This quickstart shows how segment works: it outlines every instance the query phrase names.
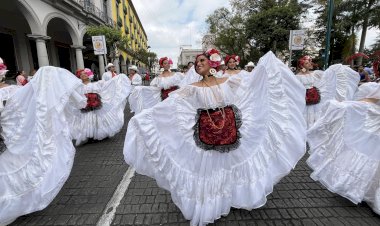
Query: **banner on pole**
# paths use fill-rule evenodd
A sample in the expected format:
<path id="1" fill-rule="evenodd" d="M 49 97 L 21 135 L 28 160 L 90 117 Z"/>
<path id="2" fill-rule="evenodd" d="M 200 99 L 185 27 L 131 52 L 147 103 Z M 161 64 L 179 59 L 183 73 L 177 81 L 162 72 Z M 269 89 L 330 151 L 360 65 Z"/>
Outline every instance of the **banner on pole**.
<path id="1" fill-rule="evenodd" d="M 94 50 L 94 54 L 97 55 L 107 54 L 107 49 L 105 40 L 105 36 L 92 36 L 92 41 Z"/>
<path id="2" fill-rule="evenodd" d="M 305 31 L 303 30 L 290 30 L 289 45 L 289 50 L 303 50 L 304 46 L 305 35 Z"/>

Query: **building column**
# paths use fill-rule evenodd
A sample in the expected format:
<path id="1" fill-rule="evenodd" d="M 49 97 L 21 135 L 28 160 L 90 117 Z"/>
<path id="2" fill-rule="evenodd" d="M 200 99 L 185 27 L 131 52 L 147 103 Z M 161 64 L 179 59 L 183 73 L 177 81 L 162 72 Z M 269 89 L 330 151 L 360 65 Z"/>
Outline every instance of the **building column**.
<path id="1" fill-rule="evenodd" d="M 120 73 L 119 58 L 118 57 L 114 59 L 116 60 L 113 61 L 113 63 L 115 67 L 115 69 L 118 75 Z"/>
<path id="2" fill-rule="evenodd" d="M 100 80 L 103 74 L 104 72 L 105 74 L 105 66 L 104 59 L 103 55 L 98 55 L 99 67 L 99 78 Z"/>
<path id="3" fill-rule="evenodd" d="M 36 41 L 36 45 L 38 61 L 39 67 L 46 66 L 50 65 L 49 64 L 49 60 L 47 52 L 46 44 L 46 40 L 48 40 L 51 38 L 48 36 L 39 35 L 33 34 L 29 34 L 28 37 L 35 40 Z"/>
<path id="4" fill-rule="evenodd" d="M 80 46 L 72 45 L 71 48 L 75 49 L 76 63 L 77 69 L 84 69 L 84 67 L 85 69 L 83 56 L 82 49 L 86 49 L 85 48 L 84 46 Z"/>
<path id="5" fill-rule="evenodd" d="M 127 70 L 127 66 L 125 61 L 122 61 L 121 64 L 121 73 L 128 73 Z"/>

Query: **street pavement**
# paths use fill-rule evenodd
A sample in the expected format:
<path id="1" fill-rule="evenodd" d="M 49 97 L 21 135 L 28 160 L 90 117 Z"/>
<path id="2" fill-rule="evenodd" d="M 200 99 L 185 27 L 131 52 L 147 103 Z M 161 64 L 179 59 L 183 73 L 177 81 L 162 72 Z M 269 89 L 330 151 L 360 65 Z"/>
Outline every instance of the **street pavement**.
<path id="1" fill-rule="evenodd" d="M 102 141 L 90 142 L 78 147 L 73 168 L 70 177 L 58 195 L 48 207 L 41 211 L 20 217 L 10 225 L 96 225 L 105 210 L 107 204 L 110 200 L 128 168 L 123 159 L 123 147 L 128 120 L 133 116 L 127 107 L 125 118 L 126 122 L 124 127 L 120 133 L 113 137 Z M 273 193 L 269 195 L 266 205 L 258 209 L 249 211 L 231 208 L 229 215 L 218 220 L 213 225 L 239 226 L 248 225 L 356 225 L 380 225 L 380 218 L 364 203 L 356 206 L 346 199 L 330 192 L 309 177 L 311 172 L 305 162 L 306 156 L 299 163 L 295 169 L 275 186 Z M 189 225 L 189 221 L 185 219 L 178 208 L 174 205 L 168 192 L 158 187 L 154 180 L 142 175 L 135 174 L 125 194 L 116 210 L 112 225 Z"/>

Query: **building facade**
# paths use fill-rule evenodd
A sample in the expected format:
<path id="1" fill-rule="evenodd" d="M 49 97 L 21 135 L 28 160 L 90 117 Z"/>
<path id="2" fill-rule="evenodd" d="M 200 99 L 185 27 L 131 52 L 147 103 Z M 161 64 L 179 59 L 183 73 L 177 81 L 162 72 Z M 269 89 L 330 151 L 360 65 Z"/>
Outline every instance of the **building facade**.
<path id="1" fill-rule="evenodd" d="M 43 66 L 51 65 L 65 68 L 73 72 L 78 68 L 88 67 L 94 70 L 98 73 L 104 72 L 104 61 L 103 56 L 95 56 L 93 52 L 91 38 L 86 33 L 86 28 L 90 25 L 99 25 L 106 24 L 110 26 L 114 26 L 114 22 L 111 17 L 111 10 L 108 6 L 112 0 L 62 0 L 58 1 L 46 0 L 12 0 L 0 5 L 0 42 L 3 45 L 1 49 L 0 55 L 4 60 L 11 71 L 24 70 L 27 74 L 31 69 Z"/>
<path id="2" fill-rule="evenodd" d="M 178 58 L 177 67 L 179 68 L 184 65 L 186 65 L 190 62 L 195 62 L 195 59 L 198 54 L 202 54 L 203 52 L 203 50 L 201 49 L 193 49 L 181 48 L 181 52 Z"/>
<path id="3" fill-rule="evenodd" d="M 13 0 L 6 3 L 8 4 L 0 4 L 0 41 L 1 45 L 0 52 L 0 57 L 3 58 L 10 71 L 14 73 L 18 70 L 24 70 L 27 74 L 34 68 L 50 65 L 65 68 L 74 73 L 79 68 L 91 68 L 97 75 L 101 75 L 104 71 L 104 65 L 110 60 L 104 59 L 103 55 L 94 55 L 93 47 L 91 37 L 85 33 L 89 25 L 107 25 L 121 29 L 124 35 L 128 35 L 131 41 L 130 49 L 134 51 L 142 48 L 147 49 L 147 37 L 134 7 L 130 0 Z M 126 69 L 127 65 L 133 63 L 137 63 L 129 53 L 122 52 L 117 59 L 117 66 L 121 65 L 122 69 Z"/>
<path id="4" fill-rule="evenodd" d="M 122 51 L 114 63 L 118 67 L 116 69 L 126 73 L 129 65 L 136 65 L 140 68 L 147 66 L 142 63 L 137 61 L 133 56 L 133 52 L 137 51 L 140 49 L 148 50 L 148 46 L 147 41 L 148 41 L 147 36 L 142 24 L 131 0 L 112 0 L 112 6 L 110 7 L 112 10 L 112 17 L 115 22 L 117 27 L 122 31 L 122 34 L 128 37 L 130 41 L 130 45 L 127 47 L 127 51 Z"/>

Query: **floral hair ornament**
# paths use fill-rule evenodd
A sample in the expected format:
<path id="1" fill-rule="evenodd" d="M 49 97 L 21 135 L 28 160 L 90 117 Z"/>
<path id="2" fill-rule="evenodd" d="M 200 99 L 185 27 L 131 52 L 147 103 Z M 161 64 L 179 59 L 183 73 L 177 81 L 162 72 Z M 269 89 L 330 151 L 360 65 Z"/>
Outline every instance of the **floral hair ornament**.
<path id="1" fill-rule="evenodd" d="M 82 72 L 85 72 L 87 76 L 88 76 L 90 80 L 92 80 L 94 76 L 93 72 L 88 68 L 84 68 L 86 69 L 79 69 L 76 71 L 76 75 L 79 79 Z"/>
<path id="2" fill-rule="evenodd" d="M 239 64 L 241 59 L 240 58 L 238 55 L 232 54 L 234 55 L 226 55 L 224 62 L 225 62 L 225 66 L 226 64 L 227 66 L 230 59 L 234 59 L 237 65 Z"/>
<path id="3" fill-rule="evenodd" d="M 169 64 L 170 65 L 174 64 L 173 63 L 172 59 L 171 59 L 167 57 L 163 57 L 159 59 L 159 64 L 162 69 L 163 65 L 163 64 L 165 60 L 167 60 Z"/>
<path id="4" fill-rule="evenodd" d="M 196 56 L 196 59 L 200 56 L 202 55 L 206 57 L 210 66 L 211 67 L 215 69 L 219 66 L 220 66 L 222 59 L 220 55 L 218 50 L 214 49 L 209 49 L 203 53 Z M 196 60 L 195 65 L 197 64 L 197 61 Z"/>
<path id="5" fill-rule="evenodd" d="M 2 58 L 0 58 L 0 76 L 3 76 L 8 72 L 7 67 L 4 63 Z"/>

